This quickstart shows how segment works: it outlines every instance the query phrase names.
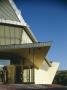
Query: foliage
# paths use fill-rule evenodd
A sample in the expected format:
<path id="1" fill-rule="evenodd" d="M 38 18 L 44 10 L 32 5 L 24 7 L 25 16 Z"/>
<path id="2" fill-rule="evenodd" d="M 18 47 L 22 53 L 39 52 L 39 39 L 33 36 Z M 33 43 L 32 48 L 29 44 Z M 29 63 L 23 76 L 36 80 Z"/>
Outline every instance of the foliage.
<path id="1" fill-rule="evenodd" d="M 53 84 L 58 84 L 67 86 L 67 70 L 62 70 L 64 71 L 58 71 L 54 79 Z"/>

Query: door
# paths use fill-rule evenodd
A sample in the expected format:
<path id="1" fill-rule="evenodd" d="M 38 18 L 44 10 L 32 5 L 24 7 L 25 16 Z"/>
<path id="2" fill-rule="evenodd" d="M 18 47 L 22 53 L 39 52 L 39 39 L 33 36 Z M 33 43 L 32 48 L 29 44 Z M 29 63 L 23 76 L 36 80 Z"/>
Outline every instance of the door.
<path id="1" fill-rule="evenodd" d="M 19 83 L 18 84 L 22 83 L 22 78 L 24 78 L 20 75 L 23 74 L 21 72 L 22 70 L 20 69 L 22 69 L 20 65 L 16 65 L 15 76 L 15 83 Z"/>

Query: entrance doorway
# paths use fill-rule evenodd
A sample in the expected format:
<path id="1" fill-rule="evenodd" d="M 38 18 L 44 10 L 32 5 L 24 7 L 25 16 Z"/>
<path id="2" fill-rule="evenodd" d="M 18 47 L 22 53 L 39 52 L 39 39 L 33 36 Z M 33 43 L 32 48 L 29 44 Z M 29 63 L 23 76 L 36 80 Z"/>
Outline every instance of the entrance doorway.
<path id="1" fill-rule="evenodd" d="M 30 66 L 31 65 L 27 66 L 22 65 L 18 64 L 20 65 L 16 64 L 18 65 L 14 64 L 12 64 L 11 65 L 10 60 L 0 60 L 0 65 L 1 63 L 0 68 L 0 83 L 4 83 L 13 84 L 18 83 L 16 84 L 29 83 L 34 83 L 34 69 L 32 65 Z"/>

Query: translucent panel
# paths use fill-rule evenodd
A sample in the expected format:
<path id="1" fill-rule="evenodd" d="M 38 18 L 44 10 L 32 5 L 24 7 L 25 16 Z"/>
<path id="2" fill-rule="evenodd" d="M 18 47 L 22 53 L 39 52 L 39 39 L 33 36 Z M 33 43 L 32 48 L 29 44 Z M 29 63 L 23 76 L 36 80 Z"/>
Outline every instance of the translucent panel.
<path id="1" fill-rule="evenodd" d="M 5 26 L 5 37 L 8 38 L 9 37 L 10 39 L 10 31 L 8 30 L 10 30 L 8 26 Z"/>
<path id="2" fill-rule="evenodd" d="M 0 25 L 0 43 L 1 45 L 8 44 L 20 44 L 22 39 L 22 33 L 23 29 L 19 27 L 9 26 L 4 25 Z M 27 37 L 23 37 L 25 38 L 24 41 L 24 42 L 28 42 L 26 41 L 27 39 Z"/>
<path id="3" fill-rule="evenodd" d="M 30 82 L 34 82 L 34 72 L 33 68 L 31 69 L 30 70 Z"/>
<path id="4" fill-rule="evenodd" d="M 11 38 L 15 38 L 15 32 L 14 27 L 10 27 L 10 34 Z"/>
<path id="5" fill-rule="evenodd" d="M 5 45 L 5 39 L 2 38 L 0 41 L 2 41 L 0 43 L 1 45 Z"/>
<path id="6" fill-rule="evenodd" d="M 0 38 L 0 46 L 2 43 L 2 38 Z"/>
<path id="7" fill-rule="evenodd" d="M 6 38 L 6 45 L 10 44 L 10 39 Z"/>
<path id="8" fill-rule="evenodd" d="M 34 81 L 34 72 L 33 68 L 31 68 L 27 69 L 29 68 L 23 70 L 23 82 L 27 82 L 25 83 L 29 82 L 27 83 L 33 83 Z"/>
<path id="9" fill-rule="evenodd" d="M 22 36 L 22 32 L 23 32 L 22 28 L 20 28 L 19 31 L 20 36 Z"/>
<path id="10" fill-rule="evenodd" d="M 0 39 L 0 46 L 1 44 L 1 37 Z"/>
<path id="11" fill-rule="evenodd" d="M 23 82 L 29 82 L 29 78 L 30 80 L 29 75 L 29 69 L 24 69 L 23 74 Z"/>
<path id="12" fill-rule="evenodd" d="M 20 38 L 19 32 L 19 28 L 15 28 L 15 38 L 19 38 L 18 39 Z"/>
<path id="13" fill-rule="evenodd" d="M 5 32 L 4 27 L 3 25 L 0 25 L 0 37 L 4 37 L 4 30 Z"/>
<path id="14" fill-rule="evenodd" d="M 20 39 L 19 37 L 20 40 L 20 44 L 22 40 L 22 36 L 23 30 L 24 29 L 20 28 L 19 33 Z"/>
<path id="15" fill-rule="evenodd" d="M 25 31 L 23 29 L 22 39 L 22 43 L 21 41 L 22 45 L 24 43 L 32 43 L 32 40 L 31 39 Z"/>
<path id="16" fill-rule="evenodd" d="M 19 39 L 15 39 L 15 44 L 20 44 L 20 40 Z"/>
<path id="17" fill-rule="evenodd" d="M 15 39 L 11 39 L 11 44 L 15 44 Z"/>

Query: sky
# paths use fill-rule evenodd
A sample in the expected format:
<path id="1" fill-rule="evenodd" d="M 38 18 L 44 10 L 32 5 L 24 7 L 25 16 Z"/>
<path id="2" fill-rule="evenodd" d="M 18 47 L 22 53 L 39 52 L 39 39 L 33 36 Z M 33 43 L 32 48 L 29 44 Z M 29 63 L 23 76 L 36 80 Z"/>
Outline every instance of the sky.
<path id="1" fill-rule="evenodd" d="M 16 4 L 21 11 L 22 15 L 24 19 L 30 27 L 32 31 L 36 37 L 39 42 L 43 42 L 52 41 L 52 46 L 47 56 L 48 60 L 53 61 L 60 62 L 60 66 L 59 69 L 67 69 L 67 1 L 65 0 L 14 0 Z"/>

